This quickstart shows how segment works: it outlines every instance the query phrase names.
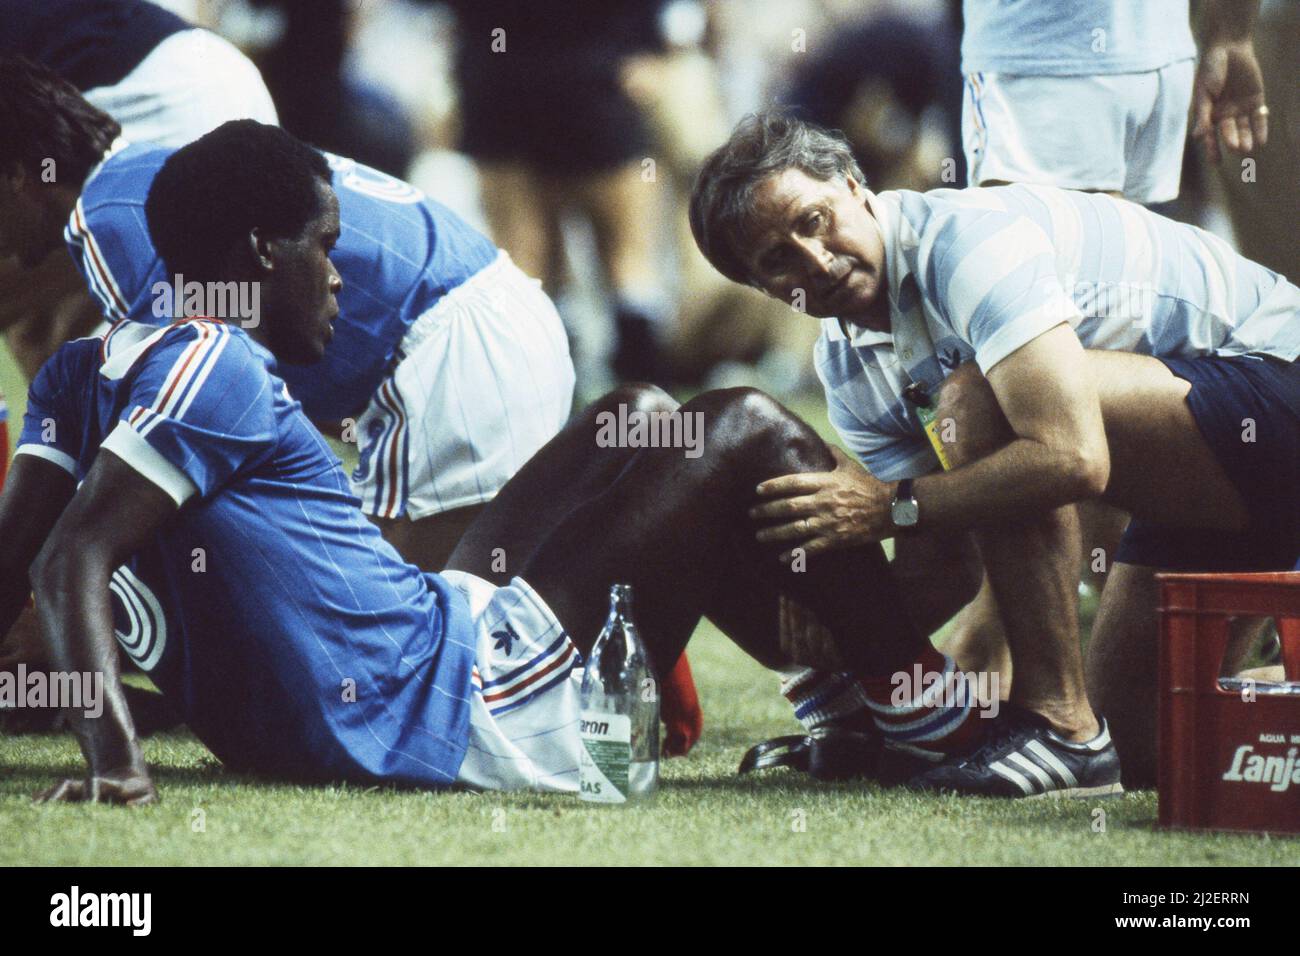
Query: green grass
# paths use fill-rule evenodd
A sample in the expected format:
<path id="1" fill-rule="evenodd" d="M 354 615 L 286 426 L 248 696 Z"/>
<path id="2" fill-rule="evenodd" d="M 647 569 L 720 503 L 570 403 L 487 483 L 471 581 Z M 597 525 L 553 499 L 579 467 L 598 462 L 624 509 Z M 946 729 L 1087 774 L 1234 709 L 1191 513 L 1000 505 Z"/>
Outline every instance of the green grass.
<path id="1" fill-rule="evenodd" d="M 1016 802 L 924 797 L 858 784 L 819 785 L 783 769 L 741 779 L 734 772 L 744 750 L 758 740 L 798 729 L 773 677 L 705 623 L 691 644 L 691 658 L 705 713 L 705 737 L 689 757 L 664 763 L 662 790 L 651 804 L 629 808 L 588 807 L 572 795 L 435 793 L 344 786 L 312 788 L 275 784 L 227 773 L 188 733 L 164 734 L 146 741 L 145 751 L 163 800 L 157 806 L 133 809 L 74 805 L 34 805 L 29 796 L 63 777 L 81 775 L 83 762 L 75 742 L 65 734 L 0 738 L 0 865 L 503 864 L 854 864 L 881 865 L 974 864 L 1049 865 L 1300 865 L 1300 840 L 1161 832 L 1155 828 L 1156 798 L 1149 792 L 1106 801 Z M 23 404 L 23 381 L 0 351 L 0 383 L 10 401 L 15 438 Z M 825 435 L 831 434 L 819 402 L 799 402 L 794 407 Z M 1105 832 L 1097 832 L 1095 810 L 1105 811 Z"/>
<path id="2" fill-rule="evenodd" d="M 144 745 L 163 799 L 157 806 L 135 809 L 30 803 L 30 793 L 80 769 L 82 760 L 73 740 L 61 735 L 0 739 L 0 865 L 411 864 L 867 864 L 1186 865 L 1300 865 L 1300 840 L 1161 832 L 1155 829 L 1156 799 L 1151 792 L 1105 801 L 1009 802 L 916 796 L 863 784 L 817 785 L 783 769 L 740 779 L 734 772 L 744 748 L 761 738 L 794 730 L 788 707 L 776 692 L 776 680 L 706 625 L 692 644 L 692 658 L 706 716 L 705 738 L 690 756 L 665 763 L 662 789 L 652 804 L 630 808 L 587 807 L 571 795 L 436 793 L 339 787 L 309 788 L 271 784 L 224 772 L 187 733 L 162 735 Z M 1105 832 L 1094 832 L 1095 809 L 1105 811 Z"/>

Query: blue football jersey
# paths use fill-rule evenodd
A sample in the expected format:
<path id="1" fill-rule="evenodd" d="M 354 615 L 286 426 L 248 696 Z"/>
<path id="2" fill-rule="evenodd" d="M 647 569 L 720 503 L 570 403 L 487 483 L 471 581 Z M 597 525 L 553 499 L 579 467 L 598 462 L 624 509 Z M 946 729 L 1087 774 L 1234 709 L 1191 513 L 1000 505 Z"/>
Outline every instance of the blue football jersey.
<path id="1" fill-rule="evenodd" d="M 112 578 L 115 632 L 124 651 L 147 672 L 209 749 L 232 766 L 303 777 L 441 785 L 454 782 L 467 745 L 474 632 L 468 604 L 444 579 L 405 563 L 359 510 L 338 460 L 272 371 L 273 357 L 238 327 L 212 320 L 191 320 L 160 328 L 121 322 L 106 335 L 68 342 L 46 363 L 32 385 L 18 453 L 46 457 L 82 480 L 102 445 L 174 497 L 182 506 Z"/>
<path id="2" fill-rule="evenodd" d="M 287 367 L 277 370 L 311 419 L 334 422 L 361 413 L 385 374 L 407 329 L 423 312 L 494 260 L 499 251 L 489 240 L 446 207 L 430 199 L 414 186 L 348 159 L 326 153 L 340 205 L 341 235 L 331 257 L 344 282 L 334 336 L 320 363 L 307 367 Z M 125 318 L 156 325 L 172 322 L 171 297 L 154 293 L 156 284 L 173 285 L 153 246 L 143 208 L 154 177 L 173 150 L 142 145 L 116 148 L 89 177 L 64 233 L 70 252 L 110 322 Z"/>

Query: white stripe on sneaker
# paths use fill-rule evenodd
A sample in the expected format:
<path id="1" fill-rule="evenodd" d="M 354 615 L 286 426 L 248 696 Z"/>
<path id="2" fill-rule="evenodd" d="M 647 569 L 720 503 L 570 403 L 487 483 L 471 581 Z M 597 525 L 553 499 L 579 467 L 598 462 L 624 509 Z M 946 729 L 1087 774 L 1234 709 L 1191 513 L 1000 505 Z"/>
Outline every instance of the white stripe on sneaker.
<path id="1" fill-rule="evenodd" d="M 999 760 L 989 764 L 989 768 L 1000 775 L 1018 786 L 1025 795 L 1032 795 L 1034 791 L 1033 785 L 1022 775 Z"/>
<path id="2" fill-rule="evenodd" d="M 1038 740 L 1030 740 L 1025 744 L 1023 749 L 1035 756 L 1057 774 L 1066 787 L 1076 787 L 1078 782 L 1070 770 Z"/>
<path id="3" fill-rule="evenodd" d="M 1013 752 L 1008 755 L 1008 759 L 1024 769 L 1028 770 L 1039 782 L 1043 791 L 1055 789 L 1059 786 L 1045 770 L 1019 752 Z"/>

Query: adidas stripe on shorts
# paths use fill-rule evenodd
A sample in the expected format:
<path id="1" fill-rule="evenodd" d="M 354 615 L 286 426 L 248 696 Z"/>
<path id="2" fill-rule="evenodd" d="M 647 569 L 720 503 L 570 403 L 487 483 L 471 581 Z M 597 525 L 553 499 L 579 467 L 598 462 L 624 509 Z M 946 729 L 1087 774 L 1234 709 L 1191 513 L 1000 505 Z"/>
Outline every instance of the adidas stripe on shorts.
<path id="1" fill-rule="evenodd" d="M 473 788 L 510 790 L 523 789 L 577 792 L 580 743 L 578 730 L 579 698 L 583 669 L 581 654 L 543 600 L 521 577 L 501 588 L 466 572 L 448 570 L 442 577 L 467 597 L 477 630 L 477 656 L 472 681 L 469 743 L 456 782 Z"/>
<path id="2" fill-rule="evenodd" d="M 358 422 L 359 463 L 351 482 L 366 514 L 382 518 L 422 517 L 490 501 L 511 476 L 566 423 L 571 411 L 575 378 L 562 321 L 538 280 L 528 277 L 501 251 L 496 260 L 449 293 L 413 323 L 398 349 L 395 366 L 381 383 Z"/>

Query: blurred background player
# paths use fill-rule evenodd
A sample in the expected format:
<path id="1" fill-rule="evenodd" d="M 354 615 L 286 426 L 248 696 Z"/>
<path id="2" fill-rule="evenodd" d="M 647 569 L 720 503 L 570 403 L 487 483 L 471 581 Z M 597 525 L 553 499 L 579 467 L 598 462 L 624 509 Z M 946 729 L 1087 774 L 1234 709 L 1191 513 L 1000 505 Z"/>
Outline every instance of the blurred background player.
<path id="1" fill-rule="evenodd" d="M 613 301 L 614 348 L 611 363 L 615 377 L 626 380 L 662 381 L 661 344 L 672 310 L 655 268 L 653 240 L 660 212 L 652 173 L 646 178 L 653 145 L 643 112 L 625 90 L 623 72 L 632 57 L 663 48 L 658 18 L 663 0 L 630 0 L 614 4 L 598 0 L 508 0 L 486 4 L 471 0 L 451 0 L 457 23 L 456 79 L 460 97 L 461 148 L 478 164 L 486 213 L 496 239 L 550 290 L 562 287 L 561 218 L 572 208 L 589 220 L 604 283 Z"/>
<path id="2" fill-rule="evenodd" d="M 354 4 L 347 0 L 252 0 L 253 12 L 270 14 L 277 26 L 276 37 L 257 51 L 257 61 L 280 114 L 281 125 L 300 139 L 398 177 L 405 176 L 414 154 L 414 132 L 411 121 L 395 98 L 375 83 L 369 83 L 348 68 L 348 52 L 355 27 Z"/>

